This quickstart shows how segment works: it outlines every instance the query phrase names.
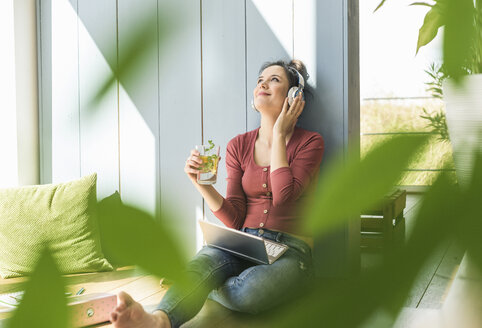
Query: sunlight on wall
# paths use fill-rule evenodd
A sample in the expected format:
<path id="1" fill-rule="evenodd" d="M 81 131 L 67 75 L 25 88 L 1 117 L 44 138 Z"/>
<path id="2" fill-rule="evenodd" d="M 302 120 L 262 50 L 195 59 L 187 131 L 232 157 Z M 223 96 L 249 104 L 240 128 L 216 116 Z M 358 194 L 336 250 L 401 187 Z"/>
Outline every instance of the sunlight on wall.
<path id="1" fill-rule="evenodd" d="M 316 0 L 296 0 L 294 4 L 294 52 L 293 57 L 302 60 L 308 69 L 309 78 L 308 83 L 314 88 L 316 88 L 316 71 L 317 73 L 316 48 L 317 44 L 316 37 Z"/>
<path id="2" fill-rule="evenodd" d="M 15 57 L 13 11 L 13 0 L 2 0 L 0 3 L 0 43 L 2 46 L 0 53 L 0 91 L 1 106 L 0 111 L 0 187 L 14 186 L 18 185 L 17 149 L 16 103 L 15 74 Z"/>
<path id="3" fill-rule="evenodd" d="M 79 128 L 78 64 L 77 15 L 68 0 L 52 1 L 51 15 L 52 19 L 51 40 L 52 50 L 51 54 L 52 92 L 52 116 L 52 183 L 63 182 L 80 177 Z"/>
<path id="4" fill-rule="evenodd" d="M 120 156 L 120 161 L 121 179 L 120 183 L 122 200 L 127 203 L 139 207 L 153 215 L 156 213 L 156 165 L 157 161 L 156 156 L 156 146 L 155 137 L 134 103 L 124 88 L 120 85 L 119 94 L 119 100 L 121 105 L 120 120 L 120 141 L 121 145 Z"/>
<path id="5" fill-rule="evenodd" d="M 292 6 L 292 0 L 251 0 L 271 30 L 285 50 L 287 54 L 292 55 L 293 51 L 292 26 L 292 10 L 284 10 Z M 273 10 L 277 8 L 282 8 L 282 10 Z"/>
<path id="6" fill-rule="evenodd" d="M 112 77 L 113 73 L 107 61 L 80 18 L 79 20 L 79 85 L 80 119 L 81 175 L 86 175 L 95 172 L 97 173 L 97 198 L 101 199 L 110 195 L 115 190 L 119 190 L 118 178 L 119 174 L 118 165 L 118 125 L 117 84 L 115 83 L 109 88 L 101 99 L 96 98 L 106 80 Z"/>

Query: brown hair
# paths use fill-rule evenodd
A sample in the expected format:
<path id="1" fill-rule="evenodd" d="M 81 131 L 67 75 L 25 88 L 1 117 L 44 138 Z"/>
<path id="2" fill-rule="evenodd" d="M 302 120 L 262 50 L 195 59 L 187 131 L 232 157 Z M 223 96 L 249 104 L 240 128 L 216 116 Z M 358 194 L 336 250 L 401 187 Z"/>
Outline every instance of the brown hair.
<path id="1" fill-rule="evenodd" d="M 289 62 L 283 61 L 285 60 L 280 60 L 272 62 L 267 62 L 262 65 L 259 71 L 260 75 L 263 70 L 269 67 L 274 66 L 280 66 L 284 68 L 285 73 L 288 78 L 289 82 L 289 88 L 299 85 L 298 76 L 293 69 L 297 70 L 303 77 L 305 82 L 305 87 L 307 81 L 309 78 L 306 68 L 303 62 L 299 60 L 294 59 Z"/>

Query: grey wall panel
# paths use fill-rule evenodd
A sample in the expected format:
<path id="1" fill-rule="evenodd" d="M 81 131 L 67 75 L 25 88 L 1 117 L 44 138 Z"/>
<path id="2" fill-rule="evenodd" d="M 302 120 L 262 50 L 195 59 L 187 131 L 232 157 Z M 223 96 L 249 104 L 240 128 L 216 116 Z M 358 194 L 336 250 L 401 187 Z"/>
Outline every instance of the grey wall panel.
<path id="1" fill-rule="evenodd" d="M 167 29 L 169 38 L 161 37 L 162 41 L 159 46 L 159 91 L 161 115 L 160 120 L 160 157 L 161 209 L 172 215 L 164 218 L 182 243 L 188 255 L 193 255 L 202 241 L 202 237 L 196 233 L 197 219 L 202 219 L 202 198 L 183 171 L 185 163 L 194 145 L 202 142 L 201 119 L 201 58 L 200 1 L 194 0 L 170 0 L 159 2 L 159 10 L 160 29 Z M 166 30 L 160 30 L 160 36 L 165 35 Z"/>
<path id="2" fill-rule="evenodd" d="M 79 126 L 78 63 L 78 33 L 77 0 L 58 0 L 51 3 L 51 47 L 52 51 L 51 62 L 51 93 L 52 143 L 52 183 L 67 181 L 80 177 L 80 149 Z"/>
<path id="3" fill-rule="evenodd" d="M 80 19 L 79 28 L 79 87 L 80 111 L 81 174 L 85 175 L 96 171 L 98 176 L 97 185 L 97 195 L 100 200 L 119 189 L 118 130 L 117 84 L 113 85 L 100 100 L 96 99 L 97 94 L 102 88 L 105 81 L 112 77 L 113 73 L 111 67 L 115 67 L 117 62 L 117 47 L 116 0 L 101 1 L 91 0 L 79 0 L 78 13 Z"/>
<path id="4" fill-rule="evenodd" d="M 346 150 L 344 134 L 344 72 L 345 68 L 343 40 L 344 27 L 343 22 L 343 5 L 342 1 L 333 0 L 320 2 L 312 0 L 295 0 L 295 53 L 298 58 L 305 61 L 310 75 L 308 82 L 313 88 L 313 98 L 308 97 L 306 106 L 298 124 L 304 128 L 318 132 L 324 137 L 325 145 L 324 157 L 321 167 L 322 173 L 325 165 L 335 153 Z M 317 274 L 321 276 L 334 276 L 342 274 L 346 260 L 346 234 L 349 227 L 345 226 L 338 231 L 316 238 L 314 253 L 314 260 Z M 316 42 L 312 42 L 311 33 L 315 34 Z M 312 11 L 312 16 L 305 12 L 309 7 Z M 323 180 L 323 173 L 319 176 Z"/>
<path id="5" fill-rule="evenodd" d="M 216 190 L 225 197 L 226 191 L 226 168 L 225 163 L 227 142 L 237 135 L 246 132 L 246 97 L 245 90 L 246 82 L 245 51 L 245 0 L 230 1 L 218 0 L 204 0 L 202 9 L 203 89 L 203 134 L 205 144 L 210 138 L 215 143 L 221 146 L 221 154 L 222 158 L 219 167 L 218 181 L 215 185 Z M 205 203 L 205 213 L 208 220 L 221 224 L 219 220 L 214 216 Z"/>
<path id="6" fill-rule="evenodd" d="M 306 129 L 320 133 L 325 138 L 325 142 L 334 139 L 329 137 L 329 130 L 332 124 L 340 124 L 339 120 L 342 116 L 342 107 L 340 103 L 336 104 L 328 102 L 326 96 L 327 90 L 322 87 L 323 83 L 328 84 L 334 79 L 336 84 L 337 79 L 339 84 L 333 88 L 336 90 L 342 87 L 342 72 L 334 70 L 333 76 L 319 76 L 318 72 L 320 69 L 321 61 L 324 54 L 317 53 L 317 21 L 316 8 L 317 4 L 317 0 L 294 0 L 294 50 L 295 58 L 302 60 L 306 66 L 309 76 L 307 81 L 306 104 L 302 114 L 299 119 L 298 125 Z M 338 48 L 333 50 L 337 52 L 341 50 Z M 310 89 L 311 94 L 307 94 Z M 339 133 L 343 133 L 340 129 Z M 333 114 L 338 111 L 339 113 Z"/>
<path id="7" fill-rule="evenodd" d="M 247 63 L 246 67 L 247 85 L 246 83 L 247 95 L 248 112 L 247 119 L 247 131 L 254 129 L 259 126 L 260 118 L 259 114 L 249 106 L 253 97 L 253 91 L 255 87 L 259 69 L 263 63 L 280 59 L 290 60 L 293 54 L 293 37 L 292 0 L 246 0 L 246 26 L 247 54 L 246 59 Z"/>
<path id="8" fill-rule="evenodd" d="M 323 179 L 323 169 L 327 161 L 331 160 L 335 154 L 347 152 L 348 147 L 359 148 L 359 132 L 356 128 L 359 124 L 359 99 L 358 50 L 352 46 L 358 41 L 358 25 L 351 22 L 358 14 L 356 5 L 352 10 L 352 17 L 348 20 L 348 1 L 330 0 L 326 1 L 295 0 L 295 54 L 313 67 L 309 67 L 314 94 L 313 101 L 306 107 L 298 125 L 307 129 L 317 131 L 323 135 L 325 142 L 325 150 L 320 179 Z M 354 220 L 337 230 L 318 238 L 315 244 L 314 259 L 318 274 L 322 276 L 337 276 L 346 274 L 359 268 L 359 220 Z M 300 19 L 307 7 L 312 7 L 316 15 L 313 23 L 308 19 Z M 310 36 L 305 33 L 306 29 L 313 29 L 316 36 L 316 42 L 312 45 Z M 357 1 L 349 1 L 355 5 Z"/>
<path id="9" fill-rule="evenodd" d="M 51 17 L 51 0 L 38 0 L 37 4 L 38 18 L 37 22 L 38 26 L 38 42 L 39 70 L 38 74 L 39 84 L 39 126 L 40 160 L 40 184 L 49 184 L 52 180 L 52 103 L 51 83 L 52 79 L 51 68 L 52 63 L 51 60 L 52 56 L 51 37 L 52 32 L 51 27 L 52 22 Z"/>
<path id="10" fill-rule="evenodd" d="M 152 0 L 139 2 L 134 0 L 119 0 L 118 5 L 118 39 L 119 63 L 123 63 L 131 54 L 133 46 L 138 38 L 133 39 L 135 32 L 144 27 L 147 34 L 143 35 L 143 43 L 135 45 L 136 53 L 141 56 L 138 64 L 127 72 L 131 78 L 127 80 L 121 80 L 119 91 L 120 179 L 120 190 L 123 201 L 142 208 L 152 214 L 156 214 L 158 209 L 159 181 L 158 171 L 159 163 L 159 111 L 157 43 L 151 39 L 157 37 L 157 22 L 151 18 L 157 18 L 157 0 Z M 141 46 L 146 46 L 146 52 L 140 52 Z"/>

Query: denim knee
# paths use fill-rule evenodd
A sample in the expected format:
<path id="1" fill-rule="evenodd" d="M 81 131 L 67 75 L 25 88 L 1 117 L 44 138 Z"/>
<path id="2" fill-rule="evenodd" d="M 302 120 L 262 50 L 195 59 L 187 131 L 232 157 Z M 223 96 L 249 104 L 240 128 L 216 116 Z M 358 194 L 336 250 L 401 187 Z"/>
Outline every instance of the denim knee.
<path id="1" fill-rule="evenodd" d="M 211 274 L 213 270 L 224 265 L 230 261 L 230 258 L 225 254 L 217 249 L 210 247 L 205 246 L 197 253 L 191 261 L 189 261 L 185 270 L 188 272 L 193 272 L 199 274 L 203 276 Z"/>
<path id="2" fill-rule="evenodd" d="M 268 308 L 266 304 L 269 304 L 269 295 L 263 292 L 255 282 L 249 280 L 250 275 L 255 272 L 256 268 L 255 266 L 243 271 L 239 276 L 235 276 L 228 278 L 222 286 L 214 290 L 209 294 L 209 298 L 234 311 L 252 314 L 257 314 L 262 312 Z"/>

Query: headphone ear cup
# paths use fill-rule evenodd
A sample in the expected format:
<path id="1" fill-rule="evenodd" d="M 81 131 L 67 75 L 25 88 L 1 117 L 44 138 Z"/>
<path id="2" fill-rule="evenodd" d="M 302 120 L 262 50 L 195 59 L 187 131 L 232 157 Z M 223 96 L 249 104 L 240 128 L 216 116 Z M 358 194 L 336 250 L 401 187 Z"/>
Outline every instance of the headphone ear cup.
<path id="1" fill-rule="evenodd" d="M 288 102 L 290 106 L 291 106 L 294 100 L 294 99 L 298 93 L 299 88 L 297 87 L 292 87 L 288 92 Z"/>
<path id="2" fill-rule="evenodd" d="M 258 111 L 255 106 L 254 103 L 254 99 L 251 99 L 251 106 L 254 110 Z"/>

